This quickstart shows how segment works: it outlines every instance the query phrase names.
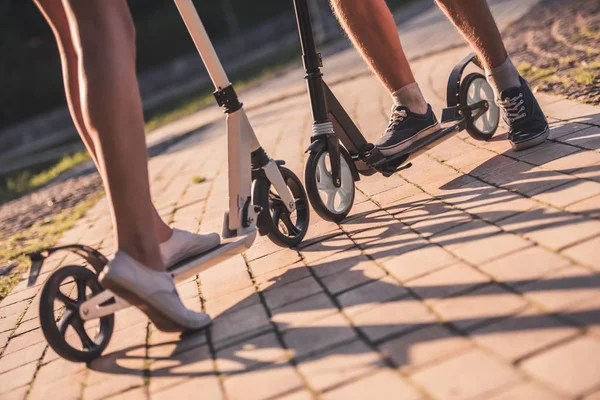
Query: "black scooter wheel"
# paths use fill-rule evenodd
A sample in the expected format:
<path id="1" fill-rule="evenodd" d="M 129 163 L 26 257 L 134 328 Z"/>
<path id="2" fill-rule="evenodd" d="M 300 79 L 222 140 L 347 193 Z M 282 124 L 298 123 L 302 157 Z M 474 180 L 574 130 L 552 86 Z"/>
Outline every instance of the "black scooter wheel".
<path id="1" fill-rule="evenodd" d="M 309 224 L 310 214 L 306 192 L 300 179 L 290 170 L 280 165 L 279 169 L 285 182 L 291 193 L 295 201 L 295 210 L 290 213 L 272 184 L 264 177 L 257 178 L 254 182 L 253 189 L 253 203 L 262 207 L 262 211 L 258 215 L 257 227 L 261 235 L 267 235 L 272 242 L 282 247 L 295 247 L 299 245 L 304 238 L 307 232 Z"/>
<path id="2" fill-rule="evenodd" d="M 70 361 L 77 362 L 90 362 L 100 356 L 110 341 L 114 327 L 114 315 L 105 316 L 99 319 L 84 321 L 81 317 L 79 311 L 80 306 L 89 298 L 103 291 L 94 273 L 86 268 L 78 266 L 65 266 L 52 273 L 45 284 L 41 294 L 39 309 L 40 324 L 44 335 L 51 348 L 60 356 Z"/>
<path id="3" fill-rule="evenodd" d="M 343 220 L 348 214 L 353 206 L 355 195 L 355 183 L 351 168 L 353 160 L 344 148 L 340 146 L 341 164 L 341 185 L 338 189 L 333 183 L 329 153 L 325 148 L 311 153 L 306 164 L 305 171 L 305 182 L 309 199 L 313 208 L 319 216 L 328 221 L 339 222 Z"/>
<path id="4" fill-rule="evenodd" d="M 485 113 L 475 120 L 467 122 L 466 130 L 470 136 L 477 140 L 484 141 L 490 140 L 494 135 L 499 125 L 500 111 L 494 100 L 494 93 L 485 76 L 479 73 L 471 73 L 462 80 L 460 87 L 459 99 L 461 105 L 471 105 L 483 100 L 487 100 L 489 107 Z"/>

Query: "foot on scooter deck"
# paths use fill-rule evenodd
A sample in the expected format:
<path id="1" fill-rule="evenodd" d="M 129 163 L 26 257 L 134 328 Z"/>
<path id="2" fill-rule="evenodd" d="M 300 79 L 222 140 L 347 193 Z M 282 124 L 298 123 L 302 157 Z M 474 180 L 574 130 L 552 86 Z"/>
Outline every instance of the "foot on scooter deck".
<path id="1" fill-rule="evenodd" d="M 401 153 L 388 157 L 383 156 L 379 150 L 375 147 L 371 150 L 365 160 L 370 166 L 380 172 L 385 176 L 389 176 L 394 173 L 403 169 L 409 168 L 412 164 L 408 163 L 408 161 L 448 139 L 461 130 L 461 126 L 460 121 L 454 121 L 448 123 L 442 124 L 442 128 L 436 132 L 429 135 L 417 141 Z"/>

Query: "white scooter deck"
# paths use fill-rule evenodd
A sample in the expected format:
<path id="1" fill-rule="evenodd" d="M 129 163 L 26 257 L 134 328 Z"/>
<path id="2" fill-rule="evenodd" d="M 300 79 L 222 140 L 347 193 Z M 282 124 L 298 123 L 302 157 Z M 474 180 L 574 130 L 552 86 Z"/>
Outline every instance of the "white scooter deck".
<path id="1" fill-rule="evenodd" d="M 207 252 L 183 260 L 168 269 L 177 284 L 206 270 L 220 263 L 233 256 L 240 254 L 250 248 L 256 237 L 257 233 L 256 228 L 244 234 L 228 239 L 223 240 L 219 246 Z M 131 305 L 117 296 L 109 290 L 104 291 L 83 303 L 79 309 L 80 316 L 85 321 L 100 318 L 114 313 Z"/>

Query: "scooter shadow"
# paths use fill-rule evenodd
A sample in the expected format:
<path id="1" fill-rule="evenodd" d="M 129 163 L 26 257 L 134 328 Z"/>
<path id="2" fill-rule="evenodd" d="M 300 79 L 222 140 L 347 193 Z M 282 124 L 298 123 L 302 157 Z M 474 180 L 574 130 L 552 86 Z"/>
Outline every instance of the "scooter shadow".
<path id="1" fill-rule="evenodd" d="M 369 302 L 356 297 L 351 301 L 344 303 L 344 309 L 353 323 L 329 324 L 327 317 L 339 314 L 339 297 L 321 293 L 293 302 L 293 313 L 299 315 L 320 312 L 319 319 L 284 323 L 291 315 L 286 306 L 275 308 L 271 313 L 270 320 L 247 331 L 245 326 L 233 326 L 230 332 L 218 329 L 221 322 L 232 318 L 232 314 L 248 312 L 250 307 L 240 308 L 236 305 L 215 317 L 213 326 L 205 332 L 183 335 L 180 339 L 131 346 L 104 356 L 90 363 L 89 369 L 109 374 L 143 376 L 154 378 L 169 378 L 170 384 L 176 384 L 177 379 L 216 376 L 215 365 L 219 375 L 225 378 L 257 370 L 263 371 L 287 367 L 290 359 L 300 364 L 332 356 L 347 357 L 372 353 L 372 346 L 382 347 L 397 367 L 412 366 L 411 349 L 414 345 L 432 343 L 452 339 L 463 342 L 474 329 L 479 336 L 550 330 L 561 328 L 588 328 L 600 326 L 600 309 L 591 308 L 587 310 L 548 314 L 518 313 L 500 316 L 496 313 L 469 318 L 461 318 L 438 322 L 433 315 L 418 319 L 399 315 L 390 316 L 389 322 L 378 324 L 360 322 L 361 317 L 384 305 L 423 307 L 422 301 L 443 298 L 449 295 L 478 298 L 483 300 L 495 291 L 472 291 L 492 284 L 475 285 L 468 283 L 450 285 L 410 286 L 410 293 L 396 285 L 381 281 L 368 282 L 373 292 L 399 294 L 381 302 Z M 600 274 L 547 279 L 531 286 L 529 280 L 504 282 L 524 293 L 590 289 L 600 289 Z M 286 273 L 273 279 L 274 284 L 269 290 L 284 288 L 290 281 Z M 366 358 L 361 366 L 384 366 L 379 357 Z M 324 263 L 311 266 L 314 270 L 327 267 Z M 398 338 L 391 347 L 382 344 Z M 358 260 L 348 259 L 348 265 L 352 265 Z M 311 301 L 320 295 L 324 301 Z M 361 275 L 360 270 L 349 273 Z"/>

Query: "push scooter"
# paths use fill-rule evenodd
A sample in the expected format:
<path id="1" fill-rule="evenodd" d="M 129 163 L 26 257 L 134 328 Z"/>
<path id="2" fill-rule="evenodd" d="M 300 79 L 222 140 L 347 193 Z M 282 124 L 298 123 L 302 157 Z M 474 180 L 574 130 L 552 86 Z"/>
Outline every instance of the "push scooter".
<path id="1" fill-rule="evenodd" d="M 313 209 L 324 219 L 336 222 L 343 220 L 349 213 L 353 205 L 355 193 L 355 182 L 359 180 L 361 175 L 368 176 L 379 173 L 387 177 L 403 169 L 411 167 L 411 160 L 463 130 L 477 140 L 490 140 L 499 126 L 499 110 L 493 99 L 493 92 L 484 75 L 477 73 L 470 73 L 463 78 L 463 73 L 469 62 L 482 67 L 473 53 L 455 66 L 450 75 L 447 88 L 447 108 L 443 109 L 441 119 L 441 130 L 418 141 L 401 153 L 386 157 L 371 143 L 366 140 L 323 79 L 320 69 L 323 65 L 321 55 L 316 51 L 307 0 L 293 0 L 302 51 L 313 120 L 311 143 L 307 150 L 309 156 L 305 168 L 305 183 L 308 196 Z"/>
<path id="2" fill-rule="evenodd" d="M 233 87 L 227 77 L 191 0 L 174 0 L 216 88 L 214 94 L 218 105 L 223 107 L 226 117 L 228 151 L 229 211 L 224 214 L 223 240 L 219 247 L 208 252 L 182 261 L 168 269 L 176 282 L 180 282 L 250 248 L 257 234 L 266 235 L 276 244 L 286 247 L 297 246 L 305 236 L 309 222 L 309 205 L 301 180 L 291 171 L 283 166 L 284 162 L 270 159 L 259 143 Z M 107 258 L 96 250 L 87 246 L 76 244 L 52 248 L 29 254 L 32 264 L 29 280 L 30 285 L 35 283 L 45 258 L 58 251 L 69 251 L 80 256 L 91 268 L 76 265 L 61 267 L 52 273 L 44 285 L 41 295 L 39 313 L 41 328 L 50 347 L 60 356 L 73 362 L 89 362 L 100 356 L 110 341 L 114 327 L 114 313 L 130 305 L 109 291 L 102 288 L 98 281 L 98 275 L 108 262 Z"/>

